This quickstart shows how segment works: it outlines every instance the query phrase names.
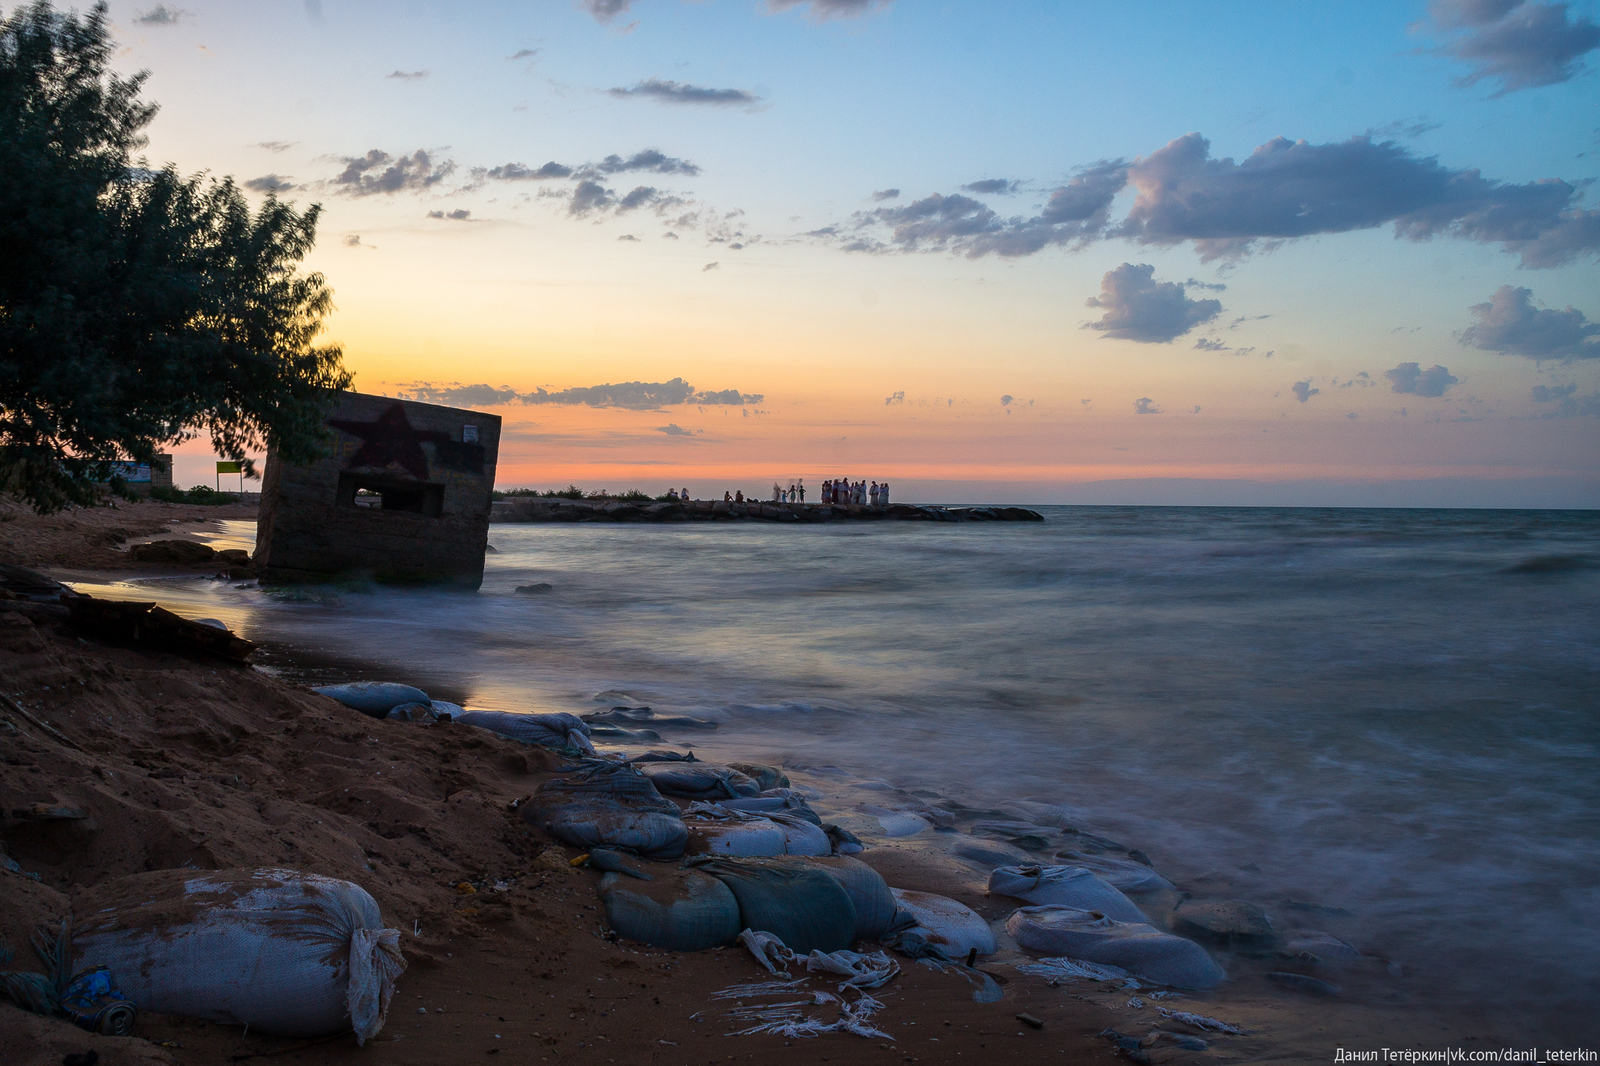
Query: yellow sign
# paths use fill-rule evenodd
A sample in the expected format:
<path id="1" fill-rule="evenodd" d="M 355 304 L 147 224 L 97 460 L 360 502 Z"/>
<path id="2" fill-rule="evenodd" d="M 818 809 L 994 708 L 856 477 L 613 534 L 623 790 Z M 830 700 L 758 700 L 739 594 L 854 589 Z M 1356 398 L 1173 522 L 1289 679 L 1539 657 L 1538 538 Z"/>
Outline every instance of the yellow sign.
<path id="1" fill-rule="evenodd" d="M 219 474 L 223 473 L 238 474 L 242 473 L 242 463 L 237 461 L 218 461 L 216 464 L 216 472 Z"/>

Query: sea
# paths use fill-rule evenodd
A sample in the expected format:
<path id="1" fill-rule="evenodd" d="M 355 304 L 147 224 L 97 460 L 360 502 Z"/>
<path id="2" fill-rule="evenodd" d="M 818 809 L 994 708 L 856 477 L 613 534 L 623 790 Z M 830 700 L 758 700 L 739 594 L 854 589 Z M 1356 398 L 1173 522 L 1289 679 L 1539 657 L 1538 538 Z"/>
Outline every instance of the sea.
<path id="1" fill-rule="evenodd" d="M 669 738 L 680 748 L 784 763 L 985 805 L 1026 797 L 1069 807 L 1080 826 L 1142 850 L 1170 880 L 1222 880 L 1247 899 L 1304 901 L 1351 916 L 1351 939 L 1404 971 L 1411 999 L 1564 1015 L 1566 1035 L 1600 1029 L 1580 1016 L 1600 988 L 1600 511 L 1041 507 L 1043 523 L 619 524 L 493 524 L 484 584 L 475 593 L 358 586 L 277 591 L 221 580 L 163 582 L 162 601 L 184 613 L 218 618 L 265 645 L 260 664 L 294 681 L 398 680 L 471 708 L 585 713 L 620 704 L 716 720 L 717 732 Z M 229 523 L 217 546 L 253 546 L 253 523 Z"/>

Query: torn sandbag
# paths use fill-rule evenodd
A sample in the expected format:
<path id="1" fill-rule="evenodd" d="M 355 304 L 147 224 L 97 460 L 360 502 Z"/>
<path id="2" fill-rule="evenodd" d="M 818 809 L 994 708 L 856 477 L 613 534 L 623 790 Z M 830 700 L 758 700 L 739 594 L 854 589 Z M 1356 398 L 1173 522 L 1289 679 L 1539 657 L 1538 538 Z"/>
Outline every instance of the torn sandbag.
<path id="1" fill-rule="evenodd" d="M 1117 921 L 1099 912 L 1057 905 L 1018 908 L 1008 919 L 1005 929 L 1027 950 L 1121 967 L 1140 979 L 1181 988 L 1210 989 L 1226 981 L 1226 975 L 1206 951 L 1193 941 L 1160 931 L 1147 924 Z"/>
<path id="2" fill-rule="evenodd" d="M 693 869 L 656 870 L 651 881 L 643 882 L 608 872 L 601 880 L 599 892 L 609 926 L 623 937 L 644 944 L 675 951 L 695 951 L 731 943 L 741 928 L 739 905 L 731 890 L 719 879 Z"/>
<path id="3" fill-rule="evenodd" d="M 582 719 L 569 713 L 525 714 L 491 711 L 466 711 L 453 719 L 457 723 L 475 726 L 523 742 L 554 749 L 574 749 L 586 755 L 596 754 L 589 737 L 589 727 Z"/>
<path id="4" fill-rule="evenodd" d="M 763 792 L 779 788 L 788 789 L 791 783 L 786 774 L 778 767 L 772 765 L 739 762 L 728 764 L 730 768 L 740 771 L 756 781 Z"/>
<path id="5" fill-rule="evenodd" d="M 649 707 L 632 708 L 618 706 L 602 712 L 593 712 L 582 716 L 585 721 L 592 724 L 620 726 L 626 728 L 634 726 L 647 726 L 651 728 L 674 728 L 708 730 L 717 730 L 718 724 L 713 721 L 683 716 L 658 715 Z"/>
<path id="6" fill-rule="evenodd" d="M 210 871 L 172 870 L 132 875 L 97 886 L 74 898 L 73 950 L 76 968 L 107 966 L 124 993 L 146 1010 L 244 1026 L 273 1036 L 316 1037 L 353 1028 L 360 1044 L 381 1031 L 396 979 L 405 969 L 397 930 L 384 928 L 378 905 L 365 890 L 349 882 L 288 869 Z"/>
<path id="7" fill-rule="evenodd" d="M 990 893 L 1017 898 L 1034 905 L 1054 904 L 1101 912 L 1117 921 L 1143 923 L 1149 921 L 1135 904 L 1113 886 L 1084 867 L 1059 865 L 1010 865 L 994 869 L 987 884 Z"/>
<path id="8" fill-rule="evenodd" d="M 406 722 L 429 723 L 440 721 L 441 717 L 434 709 L 432 705 L 418 702 L 403 703 L 391 709 L 384 716 L 385 720 Z M 450 716 L 446 715 L 443 720 L 450 721 Z"/>
<path id="9" fill-rule="evenodd" d="M 1160 876 L 1149 866 L 1131 859 L 1122 859 L 1104 855 L 1093 855 L 1071 850 L 1055 852 L 1055 857 L 1064 864 L 1087 868 L 1123 893 L 1134 894 L 1153 892 L 1172 887 L 1171 882 Z"/>
<path id="10" fill-rule="evenodd" d="M 742 927 L 772 933 L 797 952 L 834 951 L 850 947 L 857 922 L 852 901 L 837 878 L 827 871 L 798 859 L 744 859 L 707 857 L 688 860 L 690 865 L 726 883 L 738 901 Z"/>
<path id="11" fill-rule="evenodd" d="M 756 782 L 742 773 L 724 766 L 697 761 L 693 763 L 679 762 L 651 762 L 644 765 L 642 770 L 663 794 L 701 800 L 729 799 L 758 794 L 760 790 Z"/>
<path id="12" fill-rule="evenodd" d="M 895 888 L 891 890 L 897 905 L 897 925 L 907 925 L 901 932 L 912 934 L 950 960 L 965 959 L 974 949 L 979 956 L 993 954 L 997 948 L 993 932 L 986 921 L 974 911 L 959 902 L 944 896 Z"/>
<path id="13" fill-rule="evenodd" d="M 558 839 L 585 848 L 600 846 L 625 849 L 653 859 L 676 859 L 683 853 L 688 833 L 675 803 L 662 797 L 650 780 L 629 764 L 592 762 L 570 777 L 553 779 L 541 785 L 530 801 L 520 807 L 523 817 Z"/>
<path id="14" fill-rule="evenodd" d="M 895 898 L 882 876 L 866 863 L 848 856 L 814 856 L 806 861 L 824 869 L 838 880 L 851 900 L 856 915 L 855 940 L 876 941 L 887 935 L 894 926 L 897 910 Z"/>
<path id="15" fill-rule="evenodd" d="M 315 687 L 313 691 L 328 696 L 349 707 L 376 718 L 383 718 L 395 707 L 412 703 L 431 704 L 427 693 L 413 686 L 387 682 L 355 682 L 344 684 Z"/>
<path id="16" fill-rule="evenodd" d="M 864 850 L 864 846 L 859 837 L 837 825 L 832 823 L 822 825 L 822 829 L 829 839 L 836 854 L 845 855 L 858 854 Z"/>
<path id="17" fill-rule="evenodd" d="M 744 929 L 737 938 L 770 973 L 788 975 L 789 968 L 799 962 L 809 971 L 832 974 L 846 978 L 838 986 L 841 991 L 847 988 L 868 989 L 880 987 L 900 974 L 900 966 L 884 952 L 861 953 L 845 950 L 829 953 L 815 950 L 802 957 L 785 945 L 781 939 L 768 932 Z"/>

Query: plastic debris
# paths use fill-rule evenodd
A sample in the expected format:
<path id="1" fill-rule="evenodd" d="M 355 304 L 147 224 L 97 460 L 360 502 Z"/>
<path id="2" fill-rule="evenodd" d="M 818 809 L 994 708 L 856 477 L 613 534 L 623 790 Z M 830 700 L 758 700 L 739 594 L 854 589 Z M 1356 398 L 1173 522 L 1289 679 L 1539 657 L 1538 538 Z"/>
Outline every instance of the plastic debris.
<path id="1" fill-rule="evenodd" d="M 1164 1017 L 1202 1029 L 1236 1035 L 1248 1035 L 1251 1031 L 1208 1017 L 1184 1011 L 1173 1011 L 1157 1006 L 1157 1011 Z"/>

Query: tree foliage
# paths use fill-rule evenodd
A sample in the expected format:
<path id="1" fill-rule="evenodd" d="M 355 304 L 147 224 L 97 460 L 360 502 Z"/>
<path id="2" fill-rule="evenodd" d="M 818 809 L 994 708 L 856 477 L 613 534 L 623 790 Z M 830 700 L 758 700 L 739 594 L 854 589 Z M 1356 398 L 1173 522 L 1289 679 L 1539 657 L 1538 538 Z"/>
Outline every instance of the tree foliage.
<path id="1" fill-rule="evenodd" d="M 333 302 L 322 274 L 300 272 L 298 263 L 313 248 L 319 205 L 300 212 L 270 196 L 255 213 L 232 181 L 180 175 L 172 165 L 154 170 L 136 156 L 157 106 L 139 99 L 145 73 L 123 79 L 109 68 L 113 49 L 103 2 L 85 16 L 56 13 L 46 0 L 38 0 L 0 21 L 0 487 L 44 511 L 94 500 L 113 460 L 149 461 L 157 449 L 206 432 L 219 455 L 251 465 L 246 453 L 271 445 L 289 462 L 309 461 L 324 447 L 323 414 L 351 382 L 337 346 L 314 343 Z"/>

